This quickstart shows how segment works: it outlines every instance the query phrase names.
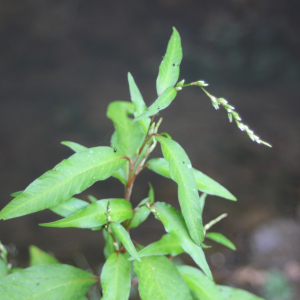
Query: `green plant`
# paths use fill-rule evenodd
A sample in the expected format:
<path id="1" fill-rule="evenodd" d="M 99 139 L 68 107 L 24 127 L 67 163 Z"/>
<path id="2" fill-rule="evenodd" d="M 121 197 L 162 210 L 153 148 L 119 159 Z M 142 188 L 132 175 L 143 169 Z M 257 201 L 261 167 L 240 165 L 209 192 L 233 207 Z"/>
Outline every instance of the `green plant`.
<path id="1" fill-rule="evenodd" d="M 144 300 L 151 299 L 199 299 L 203 300 L 230 299 L 256 300 L 260 298 L 241 290 L 215 284 L 203 250 L 208 247 L 204 243 L 206 238 L 213 240 L 235 250 L 235 246 L 224 236 L 219 233 L 208 232 L 212 226 L 226 216 L 226 213 L 205 225 L 201 222 L 206 195 L 216 195 L 232 201 L 237 200 L 228 190 L 198 170 L 194 169 L 184 149 L 166 133 L 158 133 L 162 118 L 155 122 L 155 116 L 161 110 L 166 108 L 176 97 L 177 92 L 188 86 L 198 86 L 205 92 L 217 110 L 221 105 L 227 112 L 230 122 L 234 120 L 239 128 L 247 133 L 252 140 L 270 146 L 253 133 L 241 120 L 238 114 L 225 99 L 212 96 L 205 89 L 206 83 L 200 80 L 186 85 L 183 80 L 177 83 L 182 55 L 180 36 L 174 27 L 166 53 L 160 66 L 156 84 L 158 96 L 157 100 L 147 108 L 131 74 L 127 74 L 132 102 L 120 101 L 113 102 L 108 106 L 107 116 L 113 121 L 115 129 L 111 139 L 111 147 L 100 147 L 88 148 L 72 142 L 61 142 L 77 152 L 34 181 L 23 191 L 12 194 L 15 198 L 0 212 L 0 219 L 5 220 L 48 209 L 64 218 L 57 221 L 40 225 L 48 227 L 67 227 L 86 228 L 96 231 L 95 236 L 102 229 L 106 242 L 104 252 L 106 259 L 100 277 L 68 265 L 61 264 L 49 255 L 34 247 L 30 248 L 31 260 L 30 267 L 22 270 L 11 269 L 7 262 L 7 255 L 4 247 L 0 248 L 3 277 L 0 281 L 0 299 L 86 299 L 86 294 L 90 286 L 100 280 L 104 299 L 124 300 L 129 298 L 131 287 L 138 284 L 140 297 Z M 137 176 L 145 167 L 162 176 L 173 179 L 178 184 L 178 195 L 181 212 L 168 204 L 154 201 L 154 190 L 150 183 L 148 196 L 133 209 L 130 201 L 132 189 Z M 80 193 L 97 181 L 106 179 L 111 176 L 117 178 L 125 187 L 124 198 L 104 199 L 99 200 L 90 196 L 91 204 L 72 196 Z M 129 231 L 144 222 L 151 212 L 163 225 L 167 233 L 159 240 L 145 247 L 138 244 L 130 238 Z M 200 269 L 189 266 L 176 266 L 172 261 L 173 257 L 184 252 L 188 253 Z M 158 143 L 161 147 L 164 158 L 148 158 Z M 198 191 L 202 192 L 201 198 Z"/>

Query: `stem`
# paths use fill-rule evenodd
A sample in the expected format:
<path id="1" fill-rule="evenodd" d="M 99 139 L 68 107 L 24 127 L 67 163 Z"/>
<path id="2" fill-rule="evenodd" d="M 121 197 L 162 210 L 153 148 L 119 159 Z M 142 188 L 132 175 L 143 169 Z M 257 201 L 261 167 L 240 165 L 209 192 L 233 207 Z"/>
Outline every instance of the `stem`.
<path id="1" fill-rule="evenodd" d="M 133 282 L 132 280 L 131 287 L 132 287 L 138 283 L 139 282 L 139 278 L 136 278 Z"/>

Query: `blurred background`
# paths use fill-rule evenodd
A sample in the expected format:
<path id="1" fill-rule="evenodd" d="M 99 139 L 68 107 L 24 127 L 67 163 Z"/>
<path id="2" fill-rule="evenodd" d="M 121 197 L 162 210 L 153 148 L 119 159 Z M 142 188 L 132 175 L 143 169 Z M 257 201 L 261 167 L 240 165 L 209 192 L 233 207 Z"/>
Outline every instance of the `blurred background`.
<path id="1" fill-rule="evenodd" d="M 224 97 L 233 105 L 249 127 L 264 140 L 272 144 L 273 148 L 255 144 L 233 124 L 229 123 L 225 110 L 215 111 L 209 99 L 197 87 L 184 89 L 168 109 L 161 112 L 162 119 L 161 132 L 167 132 L 185 148 L 194 166 L 226 187 L 239 199 L 237 203 L 208 195 L 204 219 L 205 223 L 225 212 L 230 215 L 214 227 L 233 241 L 238 248 L 235 252 L 212 243 L 213 248 L 206 250 L 207 258 L 217 282 L 243 288 L 272 300 L 299 300 L 300 272 L 300 118 L 299 84 L 300 74 L 300 2 L 296 0 L 215 0 L 211 1 L 181 0 L 126 1 L 72 0 L 48 1 L 42 0 L 1 0 L 0 5 L 0 34 L 1 38 L 0 59 L 0 161 L 1 209 L 11 200 L 10 193 L 24 189 L 31 182 L 72 153 L 60 141 L 69 140 L 89 147 L 109 145 L 113 127 L 112 122 L 106 118 L 106 108 L 112 100 L 130 100 L 126 72 L 131 71 L 148 106 L 156 99 L 155 81 L 159 67 L 174 25 L 182 37 L 183 59 L 180 78 L 187 81 L 204 80 L 210 84 L 207 90 L 217 97 Z M 14 266 L 25 267 L 28 263 L 28 247 L 32 244 L 52 253 L 63 263 L 88 264 L 98 273 L 104 260 L 102 233 L 76 229 L 41 228 L 37 224 L 56 220 L 57 216 L 48 210 L 0 223 L 0 240 L 10 249 L 10 259 Z M 137 180 L 132 197 L 134 205 L 148 195 L 148 180 L 154 185 L 157 201 L 165 201 L 178 208 L 176 184 L 145 169 Z M 115 178 L 97 183 L 79 197 L 86 200 L 89 193 L 99 198 L 123 197 L 123 187 Z M 165 229 L 151 216 L 139 229 L 132 231 L 132 237 L 138 242 L 145 245 L 160 238 Z M 182 256 L 184 263 L 193 264 L 189 257 Z M 153 155 L 160 156 L 160 148 Z"/>

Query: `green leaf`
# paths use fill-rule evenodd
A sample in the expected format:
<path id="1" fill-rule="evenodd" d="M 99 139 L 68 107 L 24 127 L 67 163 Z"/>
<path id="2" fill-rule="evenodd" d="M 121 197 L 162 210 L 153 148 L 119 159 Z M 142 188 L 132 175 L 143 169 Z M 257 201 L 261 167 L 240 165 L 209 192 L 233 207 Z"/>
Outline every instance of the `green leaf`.
<path id="1" fill-rule="evenodd" d="M 193 267 L 183 265 L 179 266 L 176 266 L 187 285 L 189 289 L 195 293 L 201 300 L 221 300 L 223 299 L 215 283 L 212 281 L 207 277 L 199 270 Z M 241 300 L 245 300 L 242 298 L 238 299 Z"/>
<path id="2" fill-rule="evenodd" d="M 144 248 L 139 252 L 138 252 L 140 257 L 152 256 L 163 255 L 168 255 L 175 256 L 180 254 L 184 252 L 178 240 L 174 235 L 170 234 L 166 234 L 162 236 L 162 237 L 159 241 L 152 243 Z"/>
<path id="3" fill-rule="evenodd" d="M 113 148 L 107 147 L 95 147 L 82 152 L 76 153 L 56 166 L 53 170 L 48 171 L 28 186 L 23 193 L 11 201 L 0 213 L 0 219 L 8 219 L 28 214 L 49 208 L 59 204 L 72 196 L 81 192 L 97 181 L 105 179 L 109 177 L 127 161 L 119 154 L 114 152 Z"/>
<path id="4" fill-rule="evenodd" d="M 134 215 L 131 221 L 127 221 L 129 222 L 127 224 L 130 222 L 130 224 L 129 228 L 135 228 L 137 227 L 147 219 L 150 213 L 149 209 L 145 206 L 140 206 L 142 207 L 138 207 L 133 211 L 135 211 Z M 148 200 L 150 199 L 148 198 L 147 198 Z"/>
<path id="5" fill-rule="evenodd" d="M 92 203 L 95 203 L 99 200 L 97 198 L 92 195 L 89 195 L 87 196 L 89 201 Z"/>
<path id="6" fill-rule="evenodd" d="M 134 112 L 134 116 L 136 117 L 145 111 L 147 108 L 144 101 L 142 96 L 131 74 L 129 72 L 128 75 L 128 79 L 130 92 L 131 100 L 134 104 L 135 108 Z M 150 122 L 150 119 L 144 119 L 139 121 L 141 127 L 144 133 L 147 134 Z"/>
<path id="7" fill-rule="evenodd" d="M 7 273 L 8 269 L 6 264 L 0 257 L 0 279 L 6 276 L 8 272 Z"/>
<path id="8" fill-rule="evenodd" d="M 187 155 L 182 147 L 176 141 L 160 136 L 156 136 L 156 139 L 160 142 L 163 154 L 165 158 L 169 163 L 169 169 L 171 177 L 178 185 L 178 196 L 181 210 L 190 234 L 196 244 L 200 244 L 204 238 L 204 234 L 202 220 L 202 212 L 199 204 L 200 200 L 195 179 L 193 173 L 192 165 Z"/>
<path id="9" fill-rule="evenodd" d="M 212 281 L 213 278 L 205 257 L 204 253 L 201 247 L 194 243 L 190 237 L 189 233 L 182 215 L 181 213 L 170 205 L 162 202 L 156 202 L 149 208 L 154 214 L 156 218 L 160 220 L 163 224 L 167 232 L 177 237 L 180 244 L 184 251 L 190 255 L 195 262 L 204 272 Z"/>
<path id="10" fill-rule="evenodd" d="M 212 232 L 210 232 L 206 234 L 206 237 L 212 240 L 229 248 L 233 250 L 236 250 L 236 248 L 235 246 L 230 240 L 220 233 Z"/>
<path id="11" fill-rule="evenodd" d="M 218 183 L 206 175 L 199 171 L 193 168 L 194 175 L 197 185 L 198 190 L 207 194 L 214 195 L 230 200 L 236 201 L 236 198 L 228 190 Z M 147 167 L 151 170 L 167 178 L 171 178 L 169 170 L 169 163 L 163 158 L 154 158 L 147 161 Z"/>
<path id="12" fill-rule="evenodd" d="M 111 254 L 115 252 L 115 248 L 113 244 L 113 239 L 111 235 L 111 234 L 108 233 L 107 230 L 103 230 L 103 235 L 105 239 L 104 255 L 107 260 Z"/>
<path id="13" fill-rule="evenodd" d="M 180 36 L 174 26 L 173 29 L 173 33 L 169 41 L 166 53 L 161 63 L 159 68 L 159 72 L 156 84 L 157 90 L 158 95 L 161 95 L 166 89 L 175 85 L 179 77 L 180 67 L 179 69 L 182 58 L 182 53 L 181 40 Z"/>
<path id="14" fill-rule="evenodd" d="M 204 193 L 200 196 L 200 206 L 202 213 L 204 209 L 204 208 L 207 195 L 208 194 Z"/>
<path id="15" fill-rule="evenodd" d="M 221 299 L 224 300 L 266 300 L 262 298 L 252 294 L 248 292 L 243 290 L 230 287 L 226 286 L 223 286 L 219 285 L 218 288 L 221 293 L 222 297 Z"/>
<path id="16" fill-rule="evenodd" d="M 124 171 L 124 167 L 125 165 L 112 174 L 112 176 L 121 181 L 122 184 L 126 186 L 127 184 L 127 179 L 126 175 Z"/>
<path id="17" fill-rule="evenodd" d="M 115 101 L 110 103 L 107 112 L 107 117 L 113 121 L 115 129 L 114 137 L 112 140 L 113 146 L 116 150 L 131 158 L 141 146 L 145 138 L 145 134 L 142 130 L 139 124 L 134 122 L 133 119 L 129 118 L 128 115 L 129 113 L 133 114 L 134 107 L 133 103 L 128 102 L 124 101 Z"/>
<path id="18" fill-rule="evenodd" d="M 35 300 L 56 299 L 73 300 L 84 296 L 87 292 L 90 286 L 96 282 L 94 275 L 85 271 L 76 268 L 68 265 L 52 264 L 48 265 L 40 265 L 28 268 L 0 279 L 0 300 L 10 300 L 14 299 L 19 300 Z"/>
<path id="19" fill-rule="evenodd" d="M 177 299 L 188 300 L 192 300 L 191 296 L 187 287 L 185 283 L 180 275 L 178 271 L 172 262 L 164 256 L 150 256 L 142 258 L 142 262 L 134 261 L 134 270 L 137 275 L 139 279 L 139 293 L 142 300 L 172 300 Z"/>
<path id="20" fill-rule="evenodd" d="M 107 217 L 108 204 L 111 210 L 108 214 L 112 222 L 121 222 L 127 219 L 132 218 L 133 214 L 132 206 L 130 202 L 124 199 L 114 198 L 116 199 L 106 199 L 100 200 L 87 206 L 87 207 L 71 216 L 54 222 L 41 224 L 39 225 L 46 227 L 58 227 L 63 228 L 67 227 L 86 228 L 92 228 L 96 227 L 101 226 L 107 223 L 108 215 Z"/>
<path id="21" fill-rule="evenodd" d="M 131 263 L 120 253 L 113 253 L 107 260 L 104 265 L 100 276 L 101 280 L 101 284 L 103 289 L 103 295 L 102 300 L 126 300 L 129 298 L 131 283 Z"/>
<path id="22" fill-rule="evenodd" d="M 149 182 L 148 181 L 149 187 L 148 197 L 150 198 L 150 203 L 154 203 L 155 199 L 155 195 L 153 187 L 151 183 Z"/>
<path id="23" fill-rule="evenodd" d="M 31 268 L 33 266 L 44 264 L 59 264 L 59 261 L 55 258 L 49 254 L 43 251 L 37 247 L 33 245 L 32 244 L 29 248 L 30 264 Z"/>
<path id="24" fill-rule="evenodd" d="M 173 87 L 169 87 L 163 92 L 147 110 L 134 119 L 134 121 L 138 121 L 148 117 L 152 116 L 156 114 L 160 111 L 168 107 L 177 95 L 177 90 Z"/>
<path id="25" fill-rule="evenodd" d="M 62 203 L 50 208 L 49 209 L 55 213 L 63 217 L 68 217 L 83 209 L 84 208 L 89 205 L 89 203 L 85 201 L 73 197 L 63 202 Z"/>
<path id="26" fill-rule="evenodd" d="M 117 223 L 111 223 L 110 225 L 113 232 L 120 240 L 123 244 L 126 249 L 129 253 L 129 254 L 139 261 L 141 261 L 141 260 L 132 242 L 128 232 L 127 232 L 123 226 Z"/>
<path id="27" fill-rule="evenodd" d="M 25 191 L 21 190 L 23 191 L 18 191 L 11 194 L 10 195 L 10 196 L 15 198 L 16 197 L 23 193 Z"/>
<path id="28" fill-rule="evenodd" d="M 81 152 L 87 150 L 88 148 L 77 143 L 69 141 L 62 141 L 61 144 L 66 146 L 70 148 L 72 150 L 77 153 L 77 152 Z"/>

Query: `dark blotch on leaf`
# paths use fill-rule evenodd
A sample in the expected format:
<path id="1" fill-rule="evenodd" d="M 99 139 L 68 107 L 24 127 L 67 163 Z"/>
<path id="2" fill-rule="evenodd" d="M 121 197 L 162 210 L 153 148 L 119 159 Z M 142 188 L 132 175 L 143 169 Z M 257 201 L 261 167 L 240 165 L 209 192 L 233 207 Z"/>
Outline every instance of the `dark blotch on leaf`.
<path id="1" fill-rule="evenodd" d="M 118 149 L 114 148 L 114 152 L 117 152 L 117 150 Z"/>

